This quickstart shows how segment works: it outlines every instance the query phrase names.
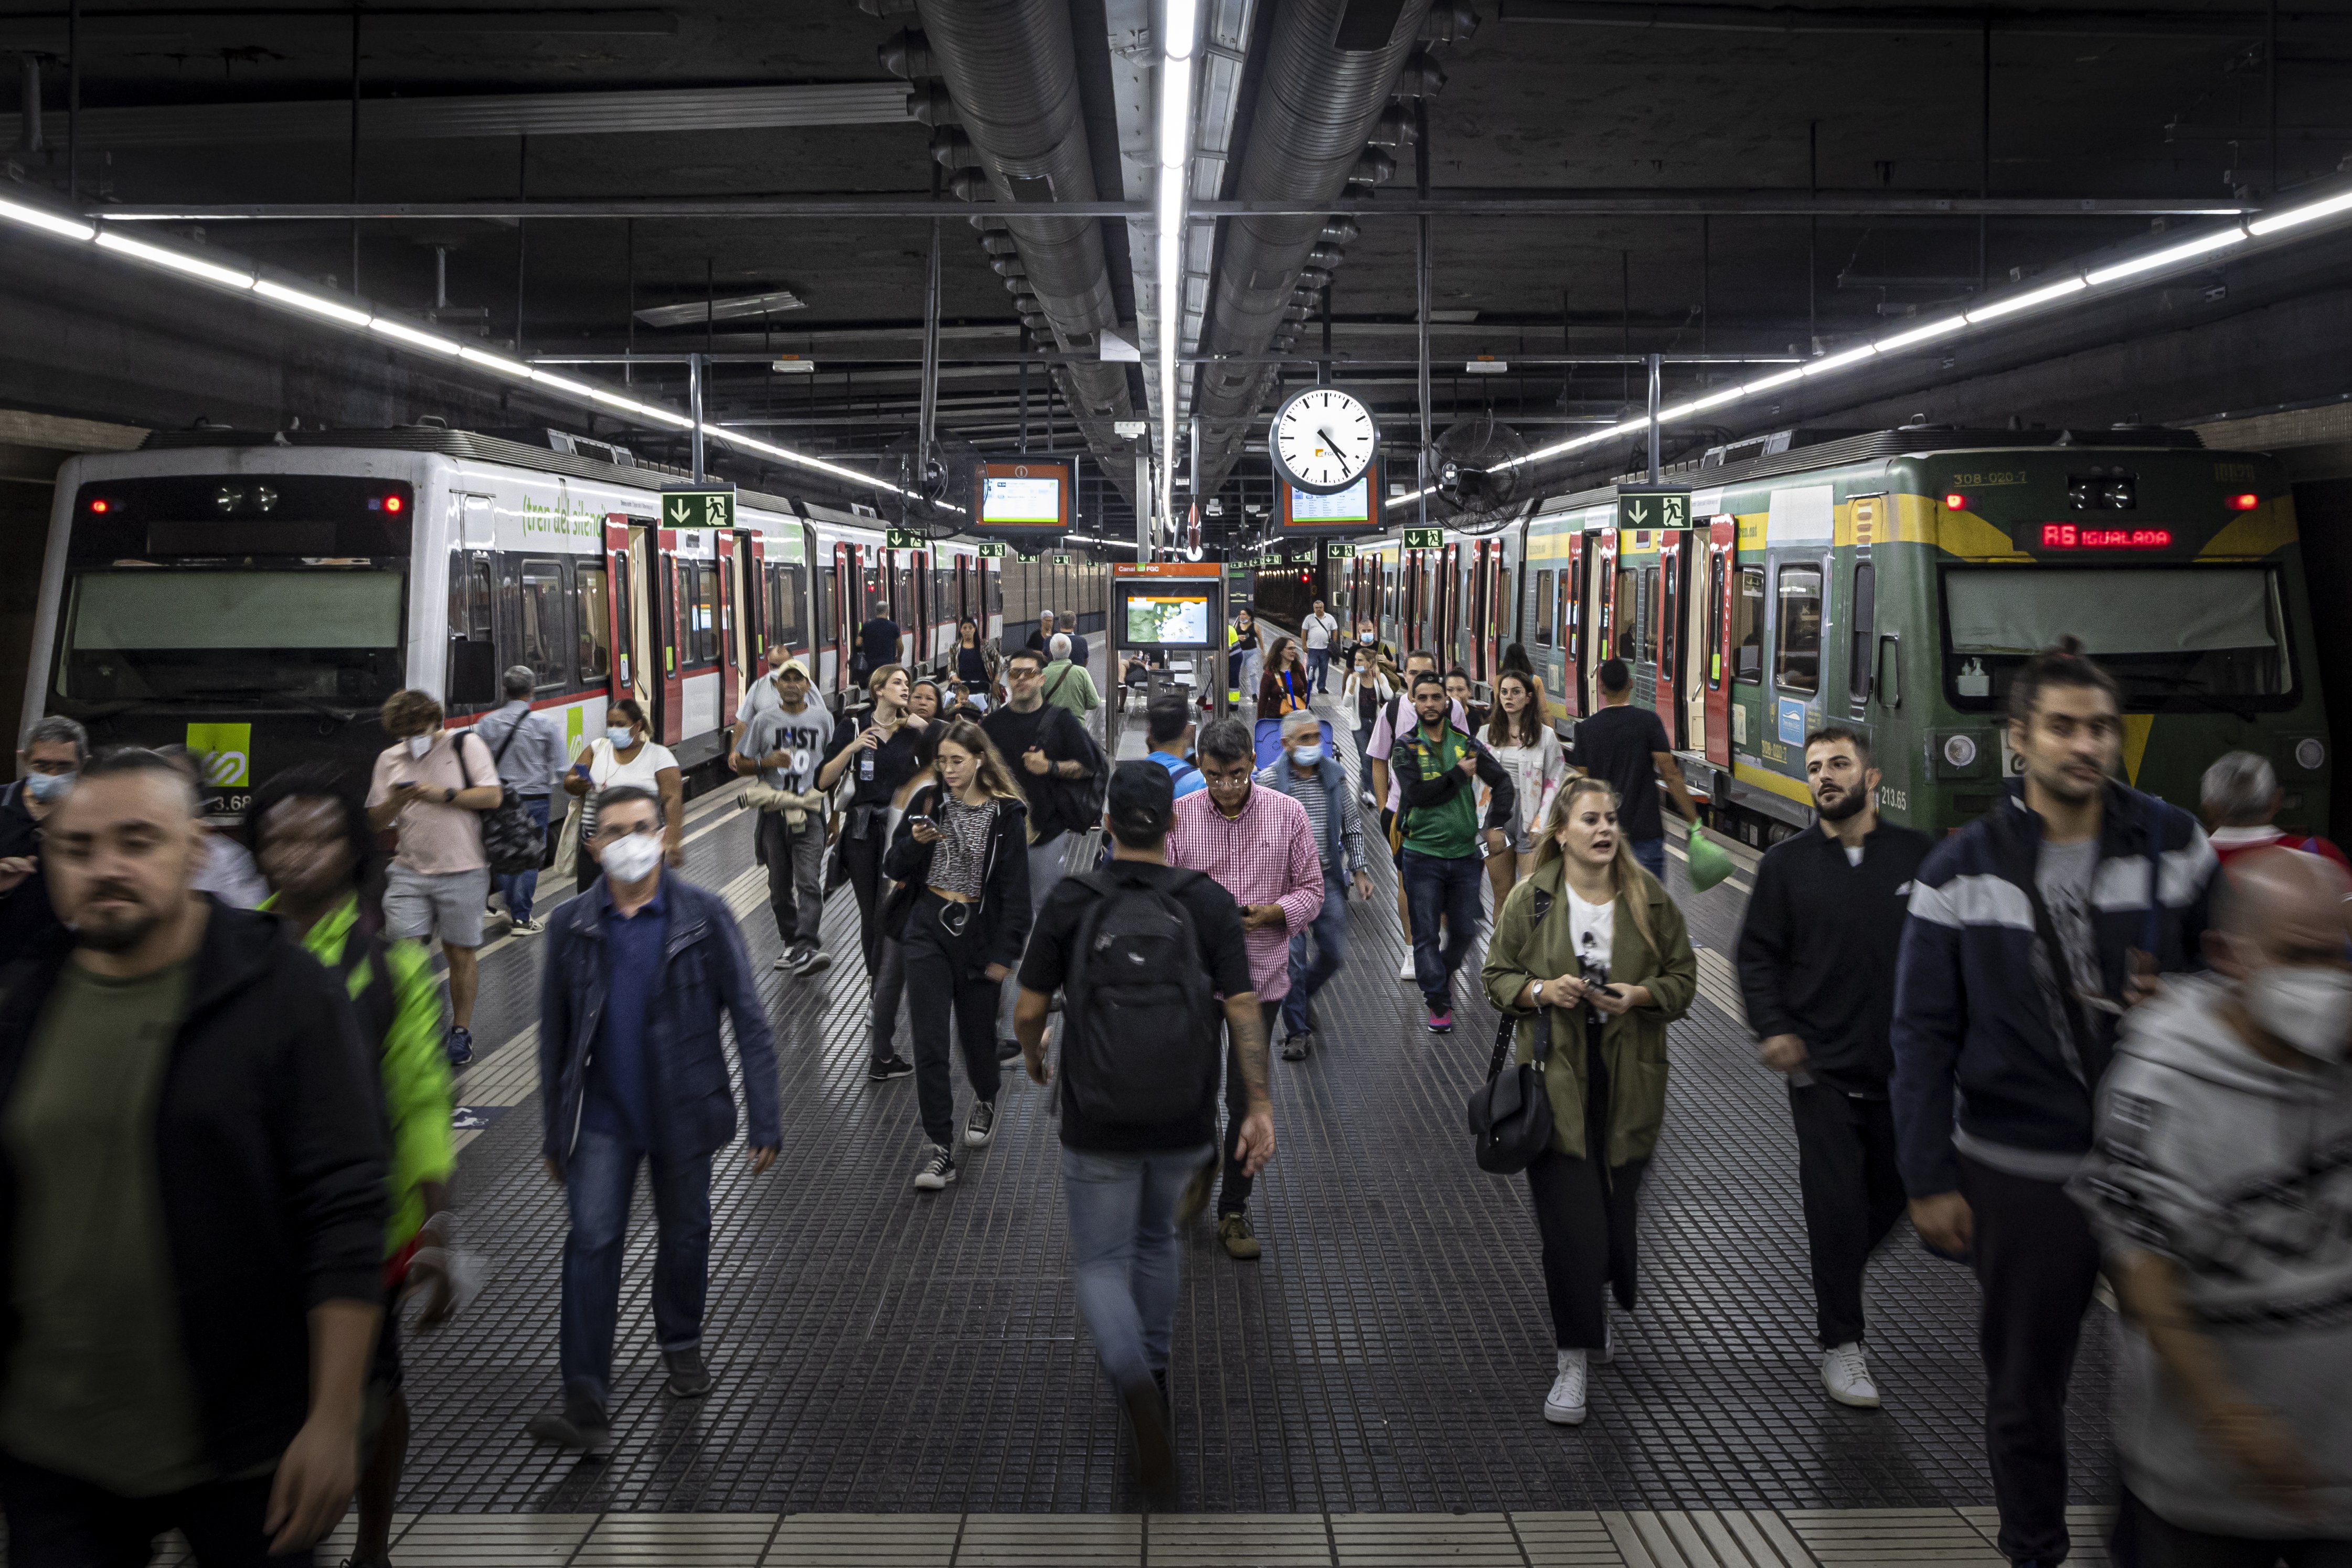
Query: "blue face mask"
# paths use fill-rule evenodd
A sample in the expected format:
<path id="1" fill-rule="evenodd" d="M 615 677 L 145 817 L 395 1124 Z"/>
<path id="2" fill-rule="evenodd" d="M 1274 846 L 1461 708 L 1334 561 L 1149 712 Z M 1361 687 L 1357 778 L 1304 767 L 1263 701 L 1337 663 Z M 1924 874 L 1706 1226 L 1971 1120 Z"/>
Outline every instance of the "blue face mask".
<path id="1" fill-rule="evenodd" d="M 607 727 L 605 733 L 607 742 L 616 749 L 627 749 L 633 743 L 633 729 L 627 727 Z"/>
<path id="2" fill-rule="evenodd" d="M 1291 748 L 1290 756 L 1295 764 L 1302 768 L 1318 766 L 1324 756 L 1323 747 L 1318 743 Z"/>
<path id="3" fill-rule="evenodd" d="M 52 804 L 63 799 L 73 788 L 78 775 L 73 773 L 59 775 L 31 773 L 26 778 L 26 789 L 32 799 L 44 804 Z"/>

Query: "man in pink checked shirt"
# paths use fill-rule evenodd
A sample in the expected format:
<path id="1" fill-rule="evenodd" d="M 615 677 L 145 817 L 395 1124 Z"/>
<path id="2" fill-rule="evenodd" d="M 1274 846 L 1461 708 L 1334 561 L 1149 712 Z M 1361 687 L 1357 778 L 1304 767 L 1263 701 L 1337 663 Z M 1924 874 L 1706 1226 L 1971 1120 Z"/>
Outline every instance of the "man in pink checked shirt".
<path id="1" fill-rule="evenodd" d="M 1252 977 L 1269 1035 L 1289 986 L 1288 946 L 1290 936 L 1310 928 L 1325 900 L 1325 880 L 1307 813 L 1298 802 L 1276 789 L 1254 788 L 1255 748 L 1250 727 L 1233 718 L 1219 718 L 1202 727 L 1196 739 L 1197 762 L 1207 787 L 1177 800 L 1167 849 L 1170 864 L 1203 873 L 1223 887 L 1241 909 Z M 1227 1130 L 1222 1142 L 1223 1176 L 1219 1196 L 1218 1237 L 1230 1257 L 1248 1261 L 1262 1255 L 1245 1208 L 1253 1183 L 1236 1155 L 1235 1139 L 1246 1113 L 1250 1088 L 1229 1036 L 1226 1080 Z M 1179 1207 L 1179 1224 L 1187 1224 L 1204 1208 L 1216 1161 L 1198 1173 Z"/>

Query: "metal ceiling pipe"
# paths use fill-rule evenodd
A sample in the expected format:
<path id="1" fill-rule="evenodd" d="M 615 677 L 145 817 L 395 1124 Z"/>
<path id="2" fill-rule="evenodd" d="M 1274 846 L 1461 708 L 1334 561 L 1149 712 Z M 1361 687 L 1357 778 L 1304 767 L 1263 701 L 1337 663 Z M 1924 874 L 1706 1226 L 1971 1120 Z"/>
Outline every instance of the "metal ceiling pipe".
<path id="1" fill-rule="evenodd" d="M 1095 202 L 1097 196 L 1079 91 L 1067 0 L 916 0 L 930 57 L 976 157 L 974 161 L 1000 201 Z M 1024 215 L 1003 223 L 1016 245 L 1022 281 L 1043 312 L 1043 327 L 1065 351 L 1094 348 L 1101 332 L 1119 325 L 1098 218 Z M 1109 422 L 1131 416 L 1130 391 L 1123 365 L 1099 362 L 1058 366 L 1053 373 L 1099 457 L 1107 463 L 1122 450 Z"/>
<path id="2" fill-rule="evenodd" d="M 1275 16 L 1234 195 L 1240 199 L 1289 199 L 1309 205 L 1337 202 L 1357 172 L 1408 57 L 1414 54 L 1430 0 L 1291 0 Z M 1289 313 L 1300 274 L 1332 221 L 1325 215 L 1229 218 L 1218 262 L 1202 351 L 1215 354 L 1262 355 Z M 1208 446 L 1207 484 L 1213 486 L 1230 467 L 1271 381 L 1273 367 L 1255 364 L 1202 368 L 1196 385 L 1195 405 Z"/>

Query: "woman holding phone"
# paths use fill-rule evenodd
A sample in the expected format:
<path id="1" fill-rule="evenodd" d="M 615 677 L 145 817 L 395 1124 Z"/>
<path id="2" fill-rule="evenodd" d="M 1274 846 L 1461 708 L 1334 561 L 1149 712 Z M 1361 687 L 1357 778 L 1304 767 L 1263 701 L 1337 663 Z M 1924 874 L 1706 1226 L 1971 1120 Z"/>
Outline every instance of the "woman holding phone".
<path id="1" fill-rule="evenodd" d="M 673 868 L 684 865 L 682 773 L 673 752 L 648 738 L 645 711 L 634 698 L 622 698 L 607 706 L 605 734 L 582 749 L 563 781 L 566 793 L 583 800 L 575 874 L 576 889 L 584 892 L 600 875 L 598 862 L 586 849 L 596 827 L 594 797 L 604 789 L 615 785 L 636 784 L 657 791 L 662 802 L 667 863 Z"/>
<path id="2" fill-rule="evenodd" d="M 1487 867 L 1496 908 L 1499 909 L 1517 880 L 1531 871 L 1536 856 L 1538 833 L 1569 770 L 1564 747 L 1542 714 L 1540 694 L 1531 674 L 1506 668 L 1496 678 L 1495 704 L 1486 738 L 1488 747 L 1513 777 L 1518 805 L 1518 819 L 1508 827 L 1511 852 L 1489 857 Z"/>
<path id="3" fill-rule="evenodd" d="M 892 664 L 877 667 L 866 679 L 873 703 L 867 722 L 856 737 L 818 771 L 818 788 L 831 790 L 846 771 L 855 778 L 852 796 L 845 812 L 837 852 L 859 905 L 862 954 L 870 980 L 879 975 L 881 931 L 879 922 L 884 894 L 882 862 L 887 844 L 887 817 L 894 791 L 917 770 L 917 742 L 930 722 L 913 711 L 911 677 L 904 665 Z"/>
<path id="4" fill-rule="evenodd" d="M 950 1019 L 974 1097 L 961 1140 L 965 1146 L 982 1147 L 992 1140 L 1001 1073 L 995 1045 L 995 1020 L 1003 981 L 1021 956 L 1031 925 L 1025 802 L 1005 765 L 982 728 L 967 720 L 949 723 L 938 743 L 933 767 L 938 781 L 916 791 L 893 837 L 885 870 L 901 887 L 891 898 L 887 920 L 903 949 L 920 1121 L 930 1147 L 913 1179 L 919 1190 L 940 1191 L 958 1177 L 949 1047 Z"/>
<path id="5" fill-rule="evenodd" d="M 1546 1420 L 1572 1426 L 1586 1419 L 1589 1361 L 1614 1356 L 1606 1294 L 1630 1312 L 1636 1301 L 1635 1216 L 1639 1187 L 1662 1128 L 1667 1077 L 1667 1024 L 1685 1014 L 1696 990 L 1696 966 L 1683 915 L 1658 882 L 1640 867 L 1620 829 L 1616 791 L 1601 779 L 1580 776 L 1555 797 L 1531 872 L 1499 910 L 1482 978 L 1494 1005 L 1516 1019 L 1516 1059 L 1531 1061 L 1539 1025 L 1549 1034 L 1546 1083 L 1552 1120 L 1551 1145 L 1527 1168 L 1557 1347 L 1556 1376 L 1543 1406 Z"/>
<path id="6" fill-rule="evenodd" d="M 1311 679 L 1299 644 L 1288 637 L 1274 637 L 1269 656 L 1256 693 L 1256 718 L 1283 717 L 1290 713 L 1307 709 L 1311 703 Z"/>

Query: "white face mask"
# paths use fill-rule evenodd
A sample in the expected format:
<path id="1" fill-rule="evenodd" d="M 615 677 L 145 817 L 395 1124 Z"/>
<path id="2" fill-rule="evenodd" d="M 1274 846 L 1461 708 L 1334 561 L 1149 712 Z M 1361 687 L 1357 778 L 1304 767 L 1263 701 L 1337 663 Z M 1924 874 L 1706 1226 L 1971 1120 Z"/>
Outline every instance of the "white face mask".
<path id="1" fill-rule="evenodd" d="M 407 738 L 405 744 L 410 756 L 414 758 L 421 760 L 427 755 L 433 746 L 433 737 L 428 735 L 418 735 Z"/>
<path id="2" fill-rule="evenodd" d="M 623 883 L 636 883 L 651 874 L 662 858 L 662 846 L 656 834 L 635 833 L 603 847 L 599 853 L 600 863 L 612 881 Z"/>
<path id="3" fill-rule="evenodd" d="M 626 727 L 608 727 L 604 734 L 609 744 L 616 749 L 627 749 L 633 743 L 633 728 Z"/>
<path id="4" fill-rule="evenodd" d="M 1318 765 L 1323 756 L 1323 747 L 1318 744 L 1295 747 L 1290 749 L 1290 757 L 1296 765 L 1302 768 L 1310 768 Z"/>
<path id="5" fill-rule="evenodd" d="M 2341 1062 L 2352 1052 L 2352 974 L 2338 968 L 2276 966 L 2259 970 L 2243 981 L 2240 995 L 2250 1015 L 2262 1029 L 2303 1053 L 2327 1063 Z"/>

